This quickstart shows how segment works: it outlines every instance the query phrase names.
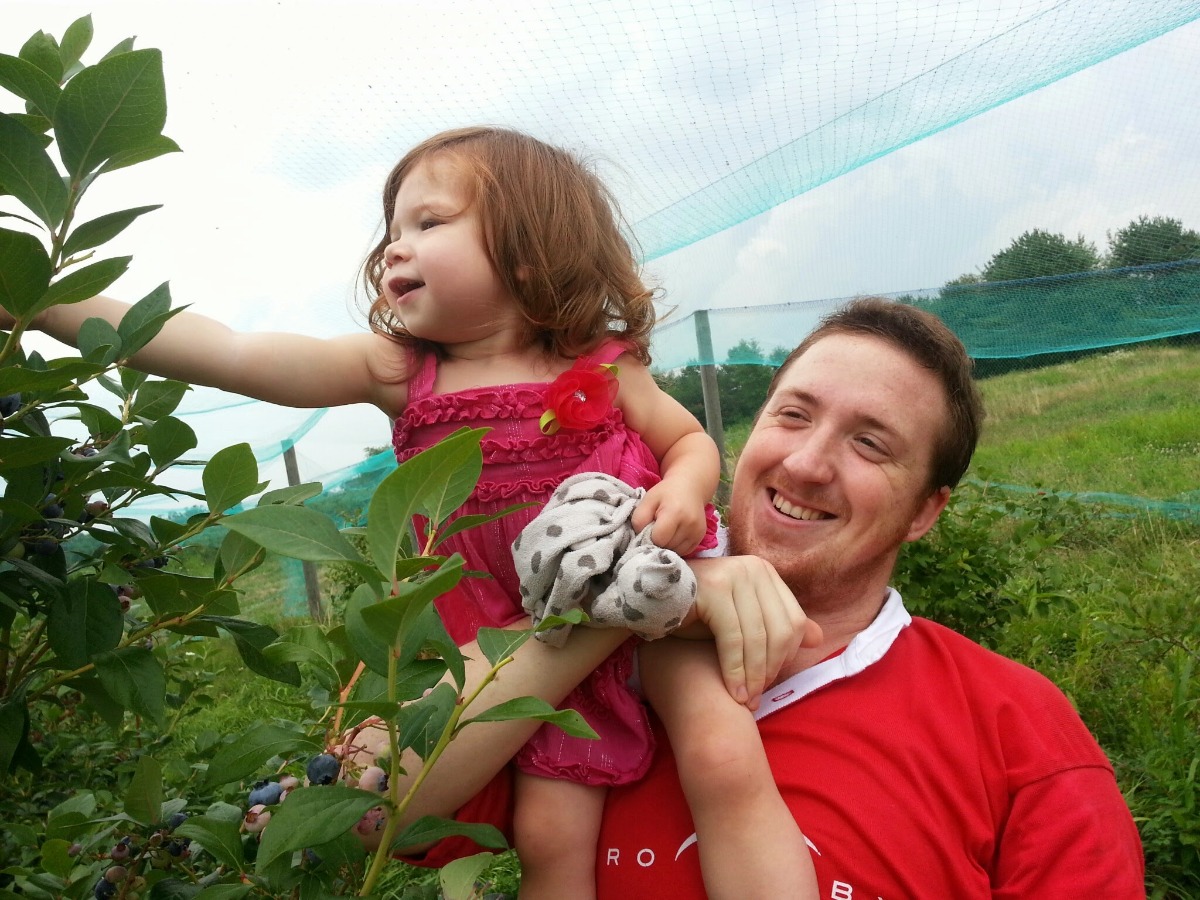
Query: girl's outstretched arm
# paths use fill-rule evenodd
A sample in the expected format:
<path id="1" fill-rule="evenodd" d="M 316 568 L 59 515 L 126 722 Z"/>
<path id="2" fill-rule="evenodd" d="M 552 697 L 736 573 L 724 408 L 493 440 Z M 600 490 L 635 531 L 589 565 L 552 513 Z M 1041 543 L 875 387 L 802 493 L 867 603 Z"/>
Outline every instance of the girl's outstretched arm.
<path id="1" fill-rule="evenodd" d="M 637 531 L 654 522 L 652 537 L 656 544 L 683 554 L 692 552 L 704 536 L 706 525 L 704 506 L 713 498 L 720 476 L 720 461 L 716 446 L 693 415 L 657 385 L 648 369 L 626 354 L 618 359 L 620 386 L 617 401 L 627 425 L 638 433 L 660 463 L 663 481 L 649 490 L 633 516 L 632 524 Z"/>
<path id="2" fill-rule="evenodd" d="M 213 318 L 185 311 L 168 320 L 159 334 L 128 361 L 131 367 L 164 377 L 215 387 L 284 406 L 313 407 L 369 402 L 395 417 L 406 401 L 407 352 L 398 344 L 381 335 L 369 333 L 322 339 L 297 334 L 237 332 Z M 116 326 L 128 310 L 129 304 L 99 295 L 77 304 L 52 307 L 35 319 L 34 327 L 73 346 L 84 320 L 97 316 Z"/>

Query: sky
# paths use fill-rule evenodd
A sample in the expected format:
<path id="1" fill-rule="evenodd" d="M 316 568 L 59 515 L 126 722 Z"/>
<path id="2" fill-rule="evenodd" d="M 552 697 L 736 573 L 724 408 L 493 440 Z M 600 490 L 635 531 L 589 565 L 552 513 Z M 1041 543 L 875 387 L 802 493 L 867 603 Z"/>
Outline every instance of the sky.
<path id="1" fill-rule="evenodd" d="M 932 288 L 979 267 L 1021 233 L 1033 227 L 1086 237 L 1104 251 L 1108 235 L 1139 215 L 1169 215 L 1200 229 L 1200 120 L 1190 109 L 1200 90 L 1200 24 L 1193 22 L 943 130 L 921 124 L 927 108 L 957 121 L 954 96 L 978 95 L 983 108 L 998 103 L 1026 68 L 1037 82 L 1037 56 L 1088 54 L 1087 33 L 1115 33 L 1108 20 L 1138 5 L 1129 0 L 879 0 L 850 4 L 734 0 L 487 3 L 483 2 L 262 2 L 4 0 L 0 5 L 1 52 L 13 53 L 38 28 L 59 35 L 78 16 L 91 12 L 97 34 L 87 62 L 126 36 L 163 51 L 169 110 L 166 131 L 185 151 L 99 179 L 81 216 L 160 202 L 165 208 L 142 218 L 108 249 L 135 255 L 132 269 L 110 292 L 133 301 L 168 280 L 175 301 L 240 328 L 339 334 L 364 329 L 357 268 L 381 231 L 380 188 L 388 170 L 410 145 L 445 127 L 482 122 L 516 126 L 592 158 L 633 223 L 680 198 L 709 199 L 705 185 L 728 183 L 739 189 L 727 203 L 688 207 L 692 220 L 743 221 L 646 264 L 647 276 L 663 288 L 676 320 L 697 309 L 746 307 Z M 297 445 L 302 474 L 314 478 L 361 459 L 364 447 L 388 444 L 388 423 L 377 410 L 357 407 L 328 413 Z M 311 415 L 255 404 L 189 417 L 208 451 L 245 439 L 265 455 Z M 879 157 L 778 204 L 765 188 L 798 172 L 819 173 L 874 155 Z M 1172 8 L 1177 22 L 1200 13 L 1195 0 L 1165 0 L 1144 10 Z M 194 411 L 235 401 L 198 391 L 184 406 Z M 895 124 L 935 133 L 888 153 L 887 147 L 912 139 L 889 131 Z M 752 180 L 774 150 L 784 163 Z M 35 336 L 30 345 L 58 356 L 54 342 Z M 277 460 L 263 466 L 267 477 L 283 479 Z"/>

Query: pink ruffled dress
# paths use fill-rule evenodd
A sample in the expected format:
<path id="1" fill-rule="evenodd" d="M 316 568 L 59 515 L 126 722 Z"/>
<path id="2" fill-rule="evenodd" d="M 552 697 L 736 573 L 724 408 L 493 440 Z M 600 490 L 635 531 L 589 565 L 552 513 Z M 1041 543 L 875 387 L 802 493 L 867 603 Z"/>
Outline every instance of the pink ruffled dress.
<path id="1" fill-rule="evenodd" d="M 435 602 L 450 637 L 459 645 L 472 641 L 480 627 L 504 627 L 524 616 L 510 547 L 521 530 L 535 517 L 558 483 L 578 472 L 608 472 L 635 487 L 651 487 L 660 480 L 658 462 L 640 437 L 625 426 L 621 411 L 613 406 L 602 423 L 588 430 L 563 428 L 549 437 L 539 429 L 548 384 L 528 383 L 475 388 L 450 394 L 432 393 L 438 364 L 434 354 L 425 354 L 409 384 L 409 402 L 393 426 L 393 447 L 400 463 L 460 428 L 485 426 L 491 429 L 482 440 L 483 470 L 477 486 L 459 514 L 490 513 L 515 503 L 532 502 L 539 504 L 454 536 L 439 547 L 439 554 L 462 553 L 468 569 L 490 572 L 492 579 L 464 578 L 456 588 Z M 634 639 L 614 651 L 559 707 L 577 709 L 600 736 L 599 741 L 569 737 L 556 727 L 544 725 L 515 758 L 519 767 L 526 772 L 593 785 L 616 785 L 638 780 L 652 760 L 654 742 L 644 707 L 628 683 L 632 668 Z M 609 340 L 588 358 L 594 364 L 612 363 L 625 349 L 621 343 Z M 702 547 L 715 544 L 715 516 L 710 509 L 709 532 Z"/>

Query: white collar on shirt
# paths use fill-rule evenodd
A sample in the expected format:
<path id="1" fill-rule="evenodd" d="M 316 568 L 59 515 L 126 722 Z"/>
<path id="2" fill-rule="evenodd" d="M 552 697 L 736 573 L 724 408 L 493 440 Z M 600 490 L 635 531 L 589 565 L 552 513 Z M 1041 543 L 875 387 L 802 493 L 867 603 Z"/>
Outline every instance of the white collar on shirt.
<path id="1" fill-rule="evenodd" d="M 879 613 L 867 628 L 855 636 L 841 653 L 786 679 L 764 693 L 763 699 L 755 715 L 756 720 L 778 711 L 816 690 L 833 682 L 858 674 L 872 664 L 882 659 L 901 631 L 911 623 L 912 618 L 905 608 L 898 592 L 889 587 L 885 602 Z"/>

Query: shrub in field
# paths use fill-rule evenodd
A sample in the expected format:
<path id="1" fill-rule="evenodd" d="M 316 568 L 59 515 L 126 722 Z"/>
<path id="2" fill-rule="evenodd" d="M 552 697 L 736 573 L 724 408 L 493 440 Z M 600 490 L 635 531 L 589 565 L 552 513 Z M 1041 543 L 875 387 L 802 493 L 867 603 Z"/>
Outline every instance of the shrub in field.
<path id="1" fill-rule="evenodd" d="M 203 467 L 202 494 L 173 489 L 167 481 L 198 443 L 192 429 L 174 414 L 188 386 L 147 377 L 122 366 L 173 314 L 165 284 L 134 305 L 117 328 L 93 318 L 79 331 L 79 355 L 49 360 L 25 351 L 21 338 L 38 313 L 103 292 L 128 268 L 129 258 L 97 259 L 104 244 L 155 206 L 110 212 L 77 224 L 85 195 L 99 177 L 178 149 L 163 133 L 166 105 L 160 54 L 124 41 L 92 66 L 80 62 L 92 40 L 91 20 L 72 23 L 60 40 L 38 32 L 13 56 L 0 54 L 0 85 L 21 101 L 19 111 L 0 113 L 0 188 L 17 210 L 0 229 L 0 305 L 9 315 L 0 358 L 0 777 L 5 796 L 0 806 L 0 897 L 269 897 L 372 893 L 393 847 L 463 830 L 430 818 L 401 831 L 401 814 L 413 797 L 401 791 L 400 751 L 410 748 L 430 767 L 448 741 L 471 722 L 530 716 L 555 723 L 575 734 L 591 733 L 579 716 L 525 697 L 471 718 L 469 705 L 481 686 L 464 684 L 464 659 L 443 630 L 431 601 L 464 577 L 462 557 L 437 555 L 443 537 L 480 523 L 480 517 L 452 518 L 480 476 L 480 430 L 464 430 L 407 462 L 379 485 L 355 544 L 328 516 L 304 505 L 322 489 L 310 483 L 266 492 L 252 509 L 227 513 L 265 488 L 247 443 L 220 450 Z M 157 761 L 175 720 L 208 681 L 192 642 L 230 635 L 246 668 L 266 678 L 308 687 L 311 705 L 290 719 L 263 721 L 239 735 L 211 736 L 189 758 Z M 284 633 L 240 615 L 237 584 L 270 553 L 308 561 L 341 563 L 356 581 L 341 625 L 299 625 Z M 365 770 L 332 753 L 366 716 L 379 717 L 389 730 L 389 753 Z M 185 494 L 200 507 L 184 521 L 135 518 L 127 509 L 141 497 Z M 530 633 L 484 630 L 478 638 L 495 674 Z M 184 572 L 179 560 L 186 543 L 222 532 L 211 573 Z M 472 859 L 443 874 L 449 894 L 470 896 L 480 860 Z M 353 835 L 377 827 L 384 832 L 380 851 L 369 858 Z M 115 395 L 116 412 L 90 399 L 85 384 Z M 503 846 L 494 828 L 473 830 L 480 844 Z M 429 521 L 427 533 L 413 534 L 414 513 Z"/>
<path id="2" fill-rule="evenodd" d="M 893 580 L 911 612 L 930 618 L 993 648 L 999 631 L 1014 615 L 1031 614 L 1064 600 L 1063 574 L 1050 550 L 1072 537 L 1085 521 L 1080 506 L 1043 491 L 1026 496 L 1006 494 L 979 483 L 967 482 L 959 486 L 932 531 L 921 541 L 904 545 Z"/>

